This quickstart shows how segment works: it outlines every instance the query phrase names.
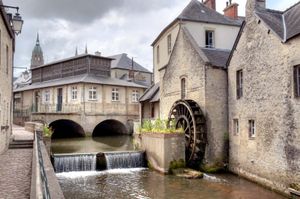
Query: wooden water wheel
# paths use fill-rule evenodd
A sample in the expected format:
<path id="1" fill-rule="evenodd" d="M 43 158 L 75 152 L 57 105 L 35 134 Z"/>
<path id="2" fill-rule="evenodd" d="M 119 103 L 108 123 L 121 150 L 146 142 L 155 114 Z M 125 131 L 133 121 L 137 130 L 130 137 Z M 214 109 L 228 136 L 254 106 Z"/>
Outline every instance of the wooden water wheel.
<path id="1" fill-rule="evenodd" d="M 201 162 L 204 156 L 206 143 L 206 129 L 205 118 L 198 104 L 192 100 L 179 100 L 173 105 L 169 114 L 169 126 L 175 125 L 175 128 L 182 128 L 185 134 L 186 148 L 186 160 L 187 166 L 198 169 Z"/>

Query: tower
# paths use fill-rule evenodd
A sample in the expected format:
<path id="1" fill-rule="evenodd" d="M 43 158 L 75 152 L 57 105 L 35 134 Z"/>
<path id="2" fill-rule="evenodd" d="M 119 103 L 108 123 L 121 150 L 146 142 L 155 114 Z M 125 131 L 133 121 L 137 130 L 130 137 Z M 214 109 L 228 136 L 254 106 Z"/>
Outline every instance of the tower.
<path id="1" fill-rule="evenodd" d="M 31 65 L 31 69 L 42 65 L 44 64 L 43 53 L 42 49 L 40 45 L 39 36 L 39 34 L 37 34 L 37 37 L 35 46 L 32 52 Z"/>

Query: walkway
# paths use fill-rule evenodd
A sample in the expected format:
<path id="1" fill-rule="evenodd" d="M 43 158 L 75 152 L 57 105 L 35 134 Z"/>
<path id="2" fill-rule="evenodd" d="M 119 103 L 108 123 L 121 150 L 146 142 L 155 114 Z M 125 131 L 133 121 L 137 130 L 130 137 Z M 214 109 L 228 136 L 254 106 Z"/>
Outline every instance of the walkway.
<path id="1" fill-rule="evenodd" d="M 0 155 L 0 199 L 25 199 L 30 197 L 31 168 L 32 156 L 33 149 L 8 149 L 4 154 Z M 13 126 L 13 136 L 14 140 L 33 140 L 33 133 L 26 131 L 23 127 L 17 126 Z"/>

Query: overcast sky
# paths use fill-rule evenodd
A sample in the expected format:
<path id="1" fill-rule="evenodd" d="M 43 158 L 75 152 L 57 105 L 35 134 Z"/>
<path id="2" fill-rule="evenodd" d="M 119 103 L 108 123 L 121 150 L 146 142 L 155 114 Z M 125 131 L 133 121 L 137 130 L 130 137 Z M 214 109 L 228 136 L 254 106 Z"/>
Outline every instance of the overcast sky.
<path id="1" fill-rule="evenodd" d="M 69 57 L 74 55 L 77 45 L 79 53 L 83 53 L 87 43 L 89 53 L 100 51 L 103 56 L 107 56 L 122 53 L 126 53 L 131 57 L 135 57 L 135 60 L 150 70 L 152 70 L 152 51 L 151 44 L 163 28 L 171 22 L 176 17 L 177 17 L 190 0 L 3 0 L 5 5 L 14 5 L 20 7 L 20 13 L 24 20 L 24 24 L 22 32 L 17 38 L 16 43 L 15 66 L 29 68 L 32 50 L 35 44 L 36 35 L 39 31 L 41 44 L 44 54 L 45 63 L 55 60 Z M 286 0 L 282 1 L 274 0 L 267 0 L 267 7 L 274 9 L 283 10 L 299 1 L 297 0 Z M 244 15 L 246 0 L 232 0 L 239 4 L 239 15 Z M 217 6 L 217 10 L 222 13 L 226 4 L 226 0 L 216 0 Z M 16 74 L 20 73 L 20 70 L 15 70 Z"/>

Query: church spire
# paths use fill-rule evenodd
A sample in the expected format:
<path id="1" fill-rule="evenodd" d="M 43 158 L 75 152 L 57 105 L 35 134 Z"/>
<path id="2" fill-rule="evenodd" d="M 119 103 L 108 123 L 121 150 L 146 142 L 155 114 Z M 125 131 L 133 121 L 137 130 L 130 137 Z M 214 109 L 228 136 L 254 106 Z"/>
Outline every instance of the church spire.
<path id="1" fill-rule="evenodd" d="M 86 43 L 85 50 L 85 54 L 88 54 L 87 44 Z"/>
<path id="2" fill-rule="evenodd" d="M 39 33 L 37 33 L 36 43 L 32 52 L 31 63 L 31 69 L 42 65 L 44 64 L 43 53 L 41 46 L 40 47 Z"/>
<path id="3" fill-rule="evenodd" d="M 36 45 L 40 45 L 39 37 L 39 33 L 37 33 Z"/>
<path id="4" fill-rule="evenodd" d="M 78 49 L 76 45 L 75 56 L 78 56 Z"/>

